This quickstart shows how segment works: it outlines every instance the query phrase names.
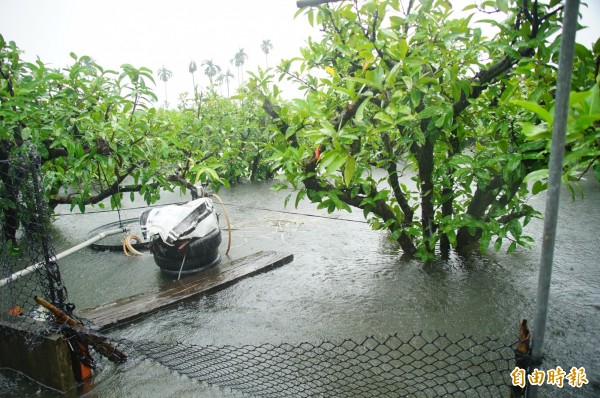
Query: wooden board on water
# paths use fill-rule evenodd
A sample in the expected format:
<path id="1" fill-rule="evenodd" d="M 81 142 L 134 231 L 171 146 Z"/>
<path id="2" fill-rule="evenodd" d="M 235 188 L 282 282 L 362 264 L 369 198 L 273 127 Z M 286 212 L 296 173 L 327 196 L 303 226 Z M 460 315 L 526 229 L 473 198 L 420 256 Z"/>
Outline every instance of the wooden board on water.
<path id="1" fill-rule="evenodd" d="M 164 286 L 159 290 L 144 293 L 129 297 L 96 308 L 80 311 L 79 316 L 89 320 L 102 331 L 137 319 L 159 310 L 196 296 L 210 294 L 223 289 L 247 277 L 273 269 L 293 261 L 293 255 L 269 251 L 262 251 L 227 263 L 224 261 L 219 267 L 186 277 L 178 281 L 174 281 Z"/>

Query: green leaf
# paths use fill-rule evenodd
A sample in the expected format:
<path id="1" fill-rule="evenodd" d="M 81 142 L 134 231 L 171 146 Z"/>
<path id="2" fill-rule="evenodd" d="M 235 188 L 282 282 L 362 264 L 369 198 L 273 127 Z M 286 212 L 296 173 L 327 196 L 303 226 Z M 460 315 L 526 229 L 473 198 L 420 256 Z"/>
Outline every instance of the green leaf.
<path id="1" fill-rule="evenodd" d="M 395 42 L 399 40 L 397 32 L 394 29 L 390 28 L 382 28 L 379 30 L 379 34 L 384 37 L 390 39 L 390 40 Z"/>
<path id="2" fill-rule="evenodd" d="M 344 154 L 337 152 L 335 157 L 333 161 L 329 165 L 326 169 L 325 173 L 326 175 L 333 174 L 341 169 L 342 166 L 346 163 L 347 159 L 347 158 Z"/>
<path id="3" fill-rule="evenodd" d="M 515 92 L 519 86 L 518 84 L 509 84 L 503 92 L 501 96 L 501 98 L 503 101 L 507 101 Z"/>
<path id="4" fill-rule="evenodd" d="M 496 5 L 499 10 L 508 14 L 509 10 L 508 0 L 496 0 Z"/>
<path id="5" fill-rule="evenodd" d="M 547 93 L 547 89 L 546 87 L 542 85 L 543 86 L 539 86 L 528 96 L 527 100 L 530 102 L 537 103 L 541 101 L 542 96 L 546 93 Z"/>
<path id="6" fill-rule="evenodd" d="M 600 182 L 600 162 L 598 161 L 597 160 L 593 167 L 593 171 L 594 175 L 598 182 Z"/>
<path id="7" fill-rule="evenodd" d="M 356 162 L 353 156 L 352 155 L 348 155 L 344 171 L 344 180 L 347 187 L 349 187 L 354 176 L 356 164 Z"/>
<path id="8" fill-rule="evenodd" d="M 495 242 L 494 246 L 494 250 L 497 252 L 499 251 L 502 245 L 502 238 L 500 237 L 498 237 Z"/>
<path id="9" fill-rule="evenodd" d="M 391 124 L 395 124 L 395 122 L 393 118 L 385 112 L 381 111 L 374 116 L 374 119 L 379 120 L 386 123 Z"/>
<path id="10" fill-rule="evenodd" d="M 532 190 L 532 194 L 535 195 L 547 189 L 547 184 L 540 180 L 537 180 L 533 185 Z"/>
<path id="11" fill-rule="evenodd" d="M 211 168 L 207 167 L 201 167 L 197 172 L 195 179 L 195 181 L 201 181 L 201 176 L 205 174 L 209 174 L 215 182 L 216 181 L 220 181 L 219 177 L 215 170 Z"/>
<path id="12" fill-rule="evenodd" d="M 319 161 L 319 165 L 322 169 L 326 169 L 334 160 L 336 158 L 337 152 L 331 150 L 327 150 L 322 153 Z"/>
<path id="13" fill-rule="evenodd" d="M 413 88 L 410 93 L 411 100 L 414 108 L 415 108 L 420 104 L 421 98 L 421 93 L 418 89 L 414 88 Z"/>
<path id="14" fill-rule="evenodd" d="M 339 199 L 338 194 L 337 196 L 338 191 L 333 190 L 328 192 L 328 196 L 334 204 L 334 208 L 332 210 L 331 205 L 327 210 L 331 213 L 334 209 L 343 210 L 348 210 L 346 211 L 351 212 L 350 208 L 346 203 Z"/>
<path id="15" fill-rule="evenodd" d="M 498 142 L 498 146 L 504 154 L 508 152 L 509 144 L 507 140 L 501 140 L 499 141 Z"/>
<path id="16" fill-rule="evenodd" d="M 589 110 L 588 115 L 596 114 L 600 114 L 600 88 L 598 84 L 595 84 L 592 88 L 589 96 L 585 100 Z"/>
<path id="17" fill-rule="evenodd" d="M 515 251 L 516 249 L 516 242 L 512 241 L 507 250 L 507 254 L 508 252 L 509 254 Z"/>
<path id="18" fill-rule="evenodd" d="M 32 136 L 32 132 L 30 128 L 28 127 L 26 127 L 21 130 L 21 137 L 24 141 L 29 140 Z"/>
<path id="19" fill-rule="evenodd" d="M 506 170 L 508 170 L 508 172 L 511 172 L 515 170 L 519 165 L 521 161 L 521 160 L 520 156 L 516 155 L 512 156 L 511 157 L 506 166 Z"/>
<path id="20" fill-rule="evenodd" d="M 482 228 L 482 234 L 479 242 L 480 244 L 480 250 L 482 253 L 486 253 L 490 243 L 491 239 L 491 235 L 489 230 L 484 228 L 483 230 Z"/>
<path id="21" fill-rule="evenodd" d="M 297 209 L 300 202 L 306 195 L 306 190 L 307 189 L 303 188 L 299 190 L 296 196 L 295 203 L 295 208 Z"/>
<path id="22" fill-rule="evenodd" d="M 540 169 L 530 173 L 524 178 L 524 182 L 530 182 L 539 181 L 547 179 L 549 174 L 549 170 L 547 169 Z"/>
<path id="23" fill-rule="evenodd" d="M 528 140 L 551 139 L 552 133 L 548 125 L 544 123 L 536 125 L 529 123 L 524 123 L 523 126 L 522 131 Z"/>
<path id="24" fill-rule="evenodd" d="M 432 7 L 433 1 L 431 0 L 421 0 L 421 10 L 428 13 L 429 12 L 430 12 Z"/>
<path id="25" fill-rule="evenodd" d="M 292 194 L 291 192 L 290 194 L 288 194 L 284 200 L 284 207 L 287 207 L 288 204 Z"/>
<path id="26" fill-rule="evenodd" d="M 131 102 L 127 102 L 124 106 L 122 112 L 125 113 L 129 112 L 132 108 L 133 110 L 133 104 Z"/>
<path id="27" fill-rule="evenodd" d="M 369 102 L 369 98 L 373 95 L 369 95 L 367 99 L 363 100 L 363 101 L 358 108 L 355 115 L 355 122 L 360 124 L 363 120 L 364 116 L 364 110 Z"/>
<path id="28" fill-rule="evenodd" d="M 435 115 L 437 115 L 443 112 L 443 108 L 439 106 L 432 106 L 425 108 L 425 109 L 416 115 L 419 120 L 429 118 Z"/>
<path id="29" fill-rule="evenodd" d="M 405 58 L 409 48 L 408 44 L 406 40 L 406 39 L 403 38 L 398 41 L 398 45 L 400 50 L 399 56 L 401 57 L 399 58 Z"/>
<path id="30" fill-rule="evenodd" d="M 600 38 L 598 38 L 594 44 L 593 47 L 593 51 L 596 56 L 600 55 Z"/>
<path id="31" fill-rule="evenodd" d="M 271 186 L 271 189 L 277 192 L 281 191 L 282 190 L 288 189 L 288 185 L 284 183 L 276 183 Z"/>
<path id="32" fill-rule="evenodd" d="M 545 109 L 538 104 L 533 102 L 520 100 L 511 100 L 510 102 L 520 106 L 534 113 L 539 117 L 546 122 L 551 125 L 553 124 L 553 118 L 551 114 Z"/>

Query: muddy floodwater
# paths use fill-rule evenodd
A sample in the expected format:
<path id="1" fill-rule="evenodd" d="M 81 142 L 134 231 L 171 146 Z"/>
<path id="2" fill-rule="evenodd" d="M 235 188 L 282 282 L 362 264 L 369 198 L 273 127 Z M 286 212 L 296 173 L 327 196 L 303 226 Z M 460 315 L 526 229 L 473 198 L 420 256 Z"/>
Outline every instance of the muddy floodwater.
<path id="1" fill-rule="evenodd" d="M 291 342 L 314 342 L 419 331 L 493 337 L 507 343 L 515 342 L 520 318 L 533 319 L 541 245 L 542 220 L 533 220 L 524 230 L 536 239 L 531 250 L 519 249 L 513 254 L 491 252 L 466 258 L 454 256 L 448 261 L 427 264 L 400 258 L 398 244 L 388 241 L 386 233 L 372 230 L 363 220 L 361 212 L 328 214 L 307 202 L 284 208 L 284 198 L 289 192 L 273 193 L 269 183 L 245 183 L 219 192 L 231 219 L 233 240 L 230 257 L 237 258 L 262 250 L 274 250 L 294 254 L 294 261 L 280 268 L 244 280 L 211 296 L 199 298 L 157 313 L 125 327 L 111 331 L 111 335 L 136 341 L 176 341 L 192 344 L 215 346 Z M 584 366 L 589 383 L 583 389 L 546 387 L 541 396 L 562 397 L 599 397 L 600 392 L 600 188 L 597 183 L 584 182 L 585 199 L 573 201 L 566 190 L 562 192 L 546 343 L 546 360 L 541 368 Z M 98 252 L 87 249 L 59 261 L 71 301 L 80 309 L 90 308 L 152 289 L 167 282 L 147 251 L 143 257 L 125 257 L 122 253 Z M 119 366 L 104 362 L 88 390 L 76 395 L 95 398 L 122 397 L 228 397 L 232 393 L 207 386 L 183 377 L 152 361 L 140 361 Z M 119 219 L 115 212 L 91 213 L 100 209 L 90 209 L 90 214 L 60 216 L 53 227 L 57 252 L 84 241 L 89 230 Z M 56 397 L 61 396 L 9 370 L 0 370 L 0 397 Z M 142 203 L 127 203 L 120 217 L 131 218 L 140 215 Z M 161 203 L 177 202 L 188 198 L 169 193 L 162 196 Z M 532 205 L 543 212 L 545 197 L 531 198 Z M 227 235 L 224 231 L 222 249 L 227 245 Z"/>

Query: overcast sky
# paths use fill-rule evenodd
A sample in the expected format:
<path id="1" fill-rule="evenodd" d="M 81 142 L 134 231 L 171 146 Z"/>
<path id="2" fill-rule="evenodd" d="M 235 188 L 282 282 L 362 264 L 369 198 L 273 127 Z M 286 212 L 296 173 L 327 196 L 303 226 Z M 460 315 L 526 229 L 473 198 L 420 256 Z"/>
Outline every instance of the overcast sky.
<path id="1" fill-rule="evenodd" d="M 280 59 L 298 56 L 298 50 L 312 30 L 303 17 L 293 18 L 297 9 L 295 0 L 140 0 L 0 0 L 0 31 L 6 40 L 13 40 L 25 53 L 25 58 L 34 59 L 37 55 L 43 61 L 57 67 L 62 67 L 72 62 L 68 53 L 73 52 L 79 56 L 88 55 L 105 68 L 114 69 L 125 63 L 147 67 L 156 72 L 163 65 L 174 73 L 168 84 L 169 100 L 173 105 L 179 91 L 192 91 L 192 80 L 188 68 L 191 59 L 197 63 L 196 81 L 205 86 L 209 82 L 200 69 L 204 60 L 211 59 L 225 71 L 229 67 L 238 80 L 236 67 L 229 62 L 241 47 L 249 55 L 243 69 L 256 70 L 257 66 L 265 67 L 265 56 L 260 47 L 263 40 L 270 40 L 273 47 L 268 57 L 270 66 L 276 65 Z M 164 93 L 162 83 L 155 77 L 159 86 L 156 91 L 162 103 Z"/>
<path id="2" fill-rule="evenodd" d="M 26 59 L 33 60 L 37 56 L 52 67 L 63 67 L 71 63 L 69 53 L 73 52 L 80 56 L 88 55 L 105 68 L 117 69 L 126 62 L 137 67 L 145 66 L 156 72 L 163 65 L 174 73 L 168 84 L 169 103 L 175 106 L 179 92 L 192 90 L 192 79 L 187 67 L 192 59 L 197 63 L 196 81 L 204 86 L 209 82 L 200 69 L 204 60 L 211 59 L 224 70 L 230 67 L 237 80 L 236 67 L 229 62 L 241 47 L 249 55 L 243 69 L 254 71 L 258 66 L 265 67 L 265 56 L 260 47 L 263 40 L 270 40 L 274 47 L 268 56 L 270 67 L 278 64 L 280 59 L 299 56 L 298 50 L 305 42 L 308 36 L 317 34 L 303 15 L 294 18 L 297 9 L 295 0 L 104 0 L 0 0 L 0 32 L 6 40 L 13 40 L 25 54 Z M 578 41 L 587 45 L 600 36 L 600 0 L 588 0 L 590 9 L 582 8 L 583 24 L 592 27 L 578 34 Z M 164 88 L 158 78 L 156 91 L 162 104 L 164 98 Z M 453 0 L 452 4 L 459 3 L 461 8 L 466 0 Z"/>

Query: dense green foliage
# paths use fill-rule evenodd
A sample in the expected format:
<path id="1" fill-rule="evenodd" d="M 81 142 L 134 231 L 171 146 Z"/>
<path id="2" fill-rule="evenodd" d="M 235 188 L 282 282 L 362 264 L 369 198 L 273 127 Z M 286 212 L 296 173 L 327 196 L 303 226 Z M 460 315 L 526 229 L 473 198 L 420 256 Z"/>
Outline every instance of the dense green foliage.
<path id="1" fill-rule="evenodd" d="M 296 201 L 306 197 L 327 210 L 360 208 L 374 228 L 387 229 L 406 254 L 429 258 L 438 251 L 447 256 L 451 247 L 461 250 L 477 244 L 484 252 L 492 242 L 497 250 L 507 241 L 509 252 L 531 241 L 521 228 L 539 213 L 526 203 L 529 196 L 544 190 L 543 178 L 548 159 L 547 127 L 538 122 L 551 123 L 539 109 L 552 108 L 560 30 L 563 7 L 557 0 L 546 4 L 535 2 L 485 1 L 485 11 L 504 17 L 473 23 L 473 15 L 457 16 L 446 1 L 409 1 L 406 10 L 398 0 L 343 2 L 306 10 L 310 23 L 322 26 L 323 36 L 320 41 L 309 41 L 295 70 L 292 60 L 280 66 L 281 77 L 297 82 L 306 93 L 305 97 L 286 104 L 269 87 L 270 76 L 257 76 L 254 83 L 262 91 L 264 108 L 277 120 L 280 133 L 275 146 L 275 163 L 281 166 L 289 183 L 298 190 Z M 570 156 L 566 157 L 571 176 L 598 162 L 598 117 L 595 103 L 598 93 L 594 54 L 578 45 L 573 87 L 584 92 L 574 95 L 574 110 L 587 115 L 573 118 Z M 481 25 L 491 25 L 496 34 L 485 38 Z M 532 187 L 525 179 L 538 180 Z M 373 170 L 384 170 L 383 177 Z"/>
<path id="2" fill-rule="evenodd" d="M 42 166 L 50 205 L 69 204 L 84 211 L 87 205 L 100 204 L 109 197 L 112 207 L 120 206 L 124 193 L 134 197 L 137 192 L 150 204 L 159 198 L 161 190 L 171 190 L 178 186 L 185 188 L 197 183 L 213 183 L 215 187 L 245 178 L 263 178 L 270 174 L 261 161 L 260 143 L 269 141 L 261 135 L 267 122 L 263 109 L 252 109 L 252 101 L 236 101 L 219 97 L 212 89 L 191 101 L 182 103 L 179 111 L 157 110 L 151 104 L 156 101 L 153 76 L 149 69 L 123 65 L 120 71 L 105 70 L 89 57 L 72 54 L 73 64 L 61 70 L 50 69 L 40 60 L 34 63 L 23 61 L 15 43 L 6 41 L 0 35 L 0 162 L 16 156 L 30 143 L 37 148 L 43 162 Z M 9 212 L 18 192 L 9 192 L 10 176 L 1 172 L 3 193 L 2 209 Z"/>
<path id="3" fill-rule="evenodd" d="M 158 186 L 164 184 L 165 174 L 161 173 L 159 165 L 170 155 L 163 149 L 171 144 L 158 132 L 168 128 L 149 104 L 155 97 L 148 84 L 153 82 L 150 70 L 126 65 L 118 72 L 103 69 L 87 56 L 79 58 L 73 54 L 74 64 L 62 71 L 48 69 L 41 60 L 31 63 L 22 61 L 14 43 L 6 43 L 0 40 L 0 65 L 2 72 L 2 84 L 0 94 L 0 111 L 2 159 L 6 158 L 30 141 L 35 145 L 44 161 L 43 165 L 49 198 L 52 205 L 68 203 L 81 208 L 112 196 L 114 203 L 120 202 L 120 193 L 135 190 L 135 186 L 156 182 L 144 193 L 150 202 L 158 193 Z M 132 186 L 120 187 L 127 177 Z"/>
<path id="4" fill-rule="evenodd" d="M 179 105 L 179 112 L 170 112 L 171 116 L 179 122 L 177 130 L 182 132 L 182 142 L 188 152 L 188 159 L 193 159 L 203 165 L 208 159 L 218 174 L 211 175 L 210 182 L 216 187 L 222 184 L 236 183 L 248 179 L 253 181 L 272 178 L 273 173 L 269 164 L 265 160 L 270 152 L 266 147 L 270 140 L 270 131 L 272 127 L 272 120 L 256 102 L 251 100 L 251 95 L 247 93 L 231 98 L 225 98 L 217 94 L 213 87 L 206 93 L 202 93 L 194 101 L 184 96 Z M 192 180 L 196 181 L 207 175 L 200 167 L 201 174 Z M 204 184 L 210 180 L 201 180 Z"/>
<path id="5" fill-rule="evenodd" d="M 200 93 L 194 80 L 195 62 L 190 63 L 194 95 L 181 95 L 177 110 L 155 109 L 152 71 L 123 64 L 120 71 L 105 70 L 88 57 L 73 56 L 73 65 L 61 70 L 48 69 L 42 62 L 24 63 L 15 44 L 0 40 L 0 160 L 7 159 L 31 141 L 41 153 L 50 204 L 68 204 L 81 210 L 110 198 L 112 207 L 119 206 L 124 193 L 141 194 L 149 204 L 157 200 L 162 189 L 186 188 L 200 182 L 217 186 L 245 180 L 269 179 L 278 172 L 289 184 L 276 184 L 276 188 L 295 187 L 297 203 L 306 197 L 328 211 L 360 209 L 373 228 L 387 230 L 405 254 L 426 258 L 476 246 L 485 252 L 491 244 L 497 251 L 506 243 L 510 252 L 532 240 L 523 234 L 523 226 L 540 214 L 528 204 L 529 197 L 545 190 L 560 36 L 563 7 L 559 1 L 486 1 L 459 14 L 443 0 L 408 1 L 405 9 L 398 0 L 344 1 L 303 10 L 310 24 L 321 26 L 322 37 L 310 40 L 297 59 L 283 62 L 276 70 L 279 80 L 286 79 L 305 92 L 301 99 L 283 100 L 273 69 L 259 70 L 229 99 L 229 73 L 220 76 L 212 60 L 201 64 L 212 85 Z M 597 80 L 600 61 L 600 43 L 593 50 L 577 44 L 564 179 L 573 189 L 580 179 L 593 174 L 600 180 L 600 93 Z M 231 61 L 238 69 L 238 83 L 243 82 L 244 49 L 240 50 Z M 218 94 L 214 80 L 227 83 L 227 97 Z M 481 20 L 482 10 L 495 18 Z M 10 208 L 10 194 L 1 206 Z M 158 76 L 166 83 L 165 67 Z M 265 57 L 270 48 L 263 42 Z"/>

